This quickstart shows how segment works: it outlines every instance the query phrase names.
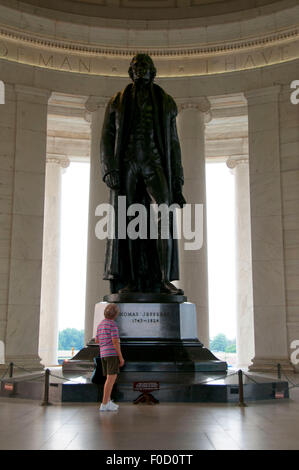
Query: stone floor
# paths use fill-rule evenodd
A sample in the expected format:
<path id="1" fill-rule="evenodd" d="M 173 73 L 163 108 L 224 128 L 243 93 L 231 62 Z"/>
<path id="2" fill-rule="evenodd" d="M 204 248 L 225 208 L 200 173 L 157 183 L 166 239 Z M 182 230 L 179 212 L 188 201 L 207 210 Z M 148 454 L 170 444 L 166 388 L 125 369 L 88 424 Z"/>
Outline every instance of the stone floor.
<path id="1" fill-rule="evenodd" d="M 100 413 L 96 404 L 67 404 L 42 407 L 39 402 L 35 401 L 7 398 L 0 398 L 0 449 L 49 449 L 98 450 L 102 449 L 113 450 L 135 449 L 168 450 L 257 449 L 299 449 L 299 388 L 291 390 L 291 399 L 250 403 L 245 409 L 231 404 L 183 404 L 135 405 L 127 403 L 121 404 L 118 412 Z M 299 380 L 298 375 L 292 378 L 297 384 Z"/>

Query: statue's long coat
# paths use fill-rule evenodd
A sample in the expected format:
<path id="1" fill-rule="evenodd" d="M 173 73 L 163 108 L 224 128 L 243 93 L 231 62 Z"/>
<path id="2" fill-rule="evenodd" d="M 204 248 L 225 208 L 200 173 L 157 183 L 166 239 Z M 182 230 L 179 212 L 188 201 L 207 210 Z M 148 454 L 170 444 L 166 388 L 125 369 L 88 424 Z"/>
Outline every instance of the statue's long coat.
<path id="1" fill-rule="evenodd" d="M 122 176 L 122 159 L 130 131 L 135 105 L 135 87 L 130 83 L 124 90 L 112 97 L 107 106 L 103 126 L 100 152 L 103 181 L 107 174 L 113 170 L 118 170 Z M 153 107 L 154 124 L 156 139 L 162 159 L 165 175 L 167 180 L 172 202 L 173 192 L 173 183 L 175 179 L 179 179 L 183 185 L 184 182 L 180 147 L 176 125 L 177 106 L 172 98 L 162 88 L 155 84 L 150 84 L 151 96 Z M 114 239 L 107 239 L 104 278 L 110 280 L 126 278 L 126 268 L 124 260 L 126 253 L 122 253 L 122 240 Z M 179 279 L 178 244 L 176 239 L 172 239 L 172 257 L 169 281 Z M 114 205 L 116 224 L 117 222 L 117 196 L 125 194 L 121 191 L 110 190 L 110 204 Z M 148 205 L 150 201 L 145 193 L 142 202 Z M 170 226 L 170 234 L 172 229 Z"/>

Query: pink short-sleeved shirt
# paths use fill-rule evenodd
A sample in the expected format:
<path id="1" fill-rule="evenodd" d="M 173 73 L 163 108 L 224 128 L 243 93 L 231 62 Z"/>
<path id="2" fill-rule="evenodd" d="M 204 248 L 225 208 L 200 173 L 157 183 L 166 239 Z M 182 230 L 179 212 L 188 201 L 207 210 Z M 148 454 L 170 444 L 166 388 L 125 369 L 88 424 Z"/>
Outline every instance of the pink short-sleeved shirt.
<path id="1" fill-rule="evenodd" d="M 96 337 L 96 342 L 99 343 L 100 349 L 100 357 L 117 356 L 117 352 L 113 345 L 112 338 L 119 338 L 119 334 L 118 327 L 115 321 L 109 319 L 105 319 L 98 325 Z"/>

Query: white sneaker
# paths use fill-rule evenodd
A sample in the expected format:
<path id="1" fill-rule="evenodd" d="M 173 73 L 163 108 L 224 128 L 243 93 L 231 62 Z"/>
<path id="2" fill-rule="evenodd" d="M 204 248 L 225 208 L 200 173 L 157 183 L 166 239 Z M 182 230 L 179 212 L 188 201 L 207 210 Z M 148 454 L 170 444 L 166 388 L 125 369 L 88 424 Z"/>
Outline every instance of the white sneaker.
<path id="1" fill-rule="evenodd" d="M 117 411 L 119 407 L 119 406 L 114 403 L 110 400 L 107 405 L 110 412 L 111 411 Z"/>
<path id="2" fill-rule="evenodd" d="M 119 406 L 114 403 L 110 400 L 107 404 L 104 404 L 102 403 L 99 409 L 101 411 L 117 411 L 119 407 Z"/>
<path id="3" fill-rule="evenodd" d="M 108 407 L 108 403 L 106 404 L 104 404 L 102 403 L 99 409 L 101 411 L 109 411 Z"/>

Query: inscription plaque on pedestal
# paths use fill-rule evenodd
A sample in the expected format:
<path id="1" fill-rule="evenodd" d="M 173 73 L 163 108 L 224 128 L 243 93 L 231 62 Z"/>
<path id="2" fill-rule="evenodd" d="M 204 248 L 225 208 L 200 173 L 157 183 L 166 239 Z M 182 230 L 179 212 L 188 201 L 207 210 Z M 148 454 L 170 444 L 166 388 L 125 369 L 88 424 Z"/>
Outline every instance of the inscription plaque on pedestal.
<path id="1" fill-rule="evenodd" d="M 147 338 L 180 338 L 179 319 L 179 310 L 168 304 L 161 305 L 157 304 L 139 305 L 141 304 L 125 304 L 125 308 L 121 308 L 121 311 L 116 321 L 119 327 L 120 337 L 133 337 L 138 338 L 142 337 Z"/>
<path id="2" fill-rule="evenodd" d="M 156 339 L 160 338 L 169 339 L 197 339 L 196 312 L 195 305 L 189 302 L 185 302 L 180 304 L 168 303 L 150 303 L 146 304 L 134 303 L 124 303 L 118 304 L 121 312 L 116 320 L 121 338 L 136 338 L 143 339 L 151 338 Z M 94 337 L 95 335 L 97 326 L 104 317 L 103 315 L 104 309 L 107 304 L 106 302 L 100 302 L 95 306 L 94 327 Z"/>

